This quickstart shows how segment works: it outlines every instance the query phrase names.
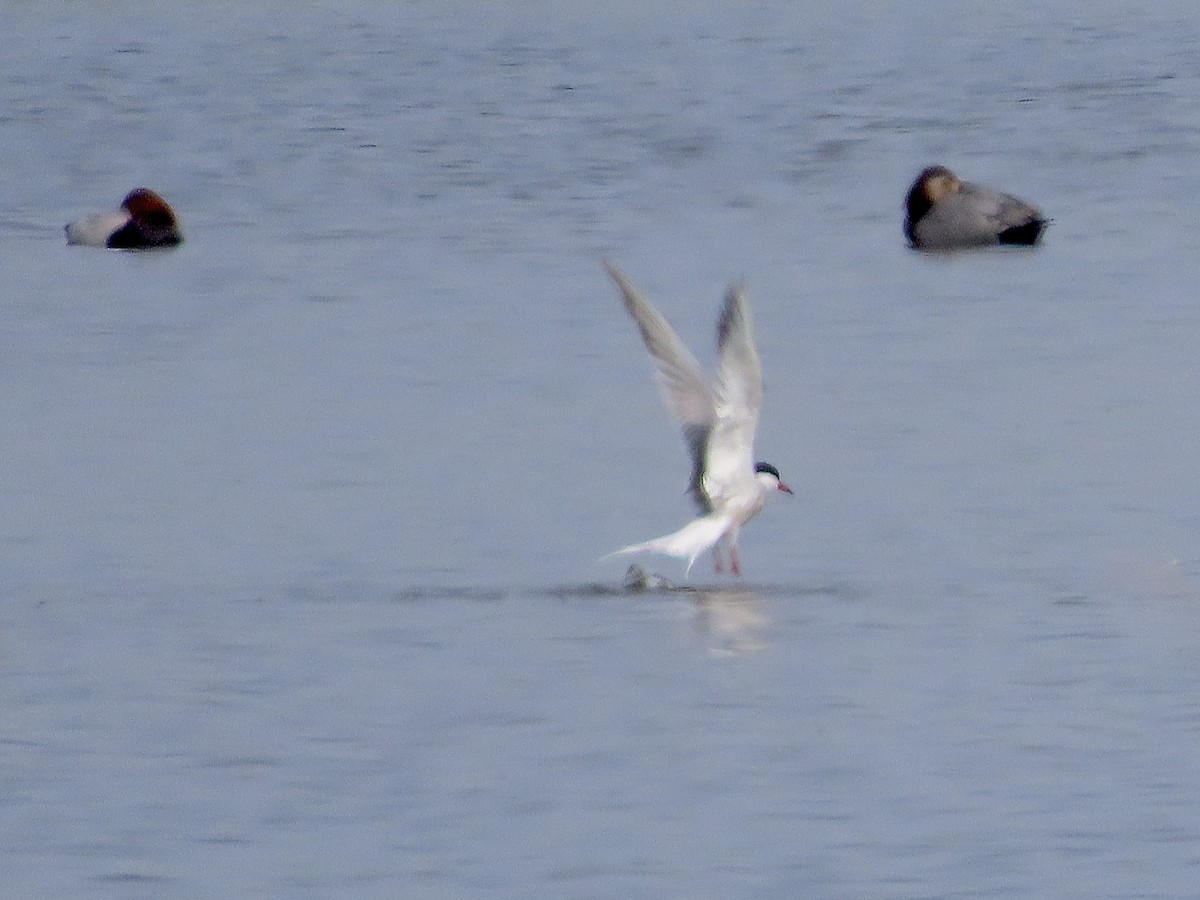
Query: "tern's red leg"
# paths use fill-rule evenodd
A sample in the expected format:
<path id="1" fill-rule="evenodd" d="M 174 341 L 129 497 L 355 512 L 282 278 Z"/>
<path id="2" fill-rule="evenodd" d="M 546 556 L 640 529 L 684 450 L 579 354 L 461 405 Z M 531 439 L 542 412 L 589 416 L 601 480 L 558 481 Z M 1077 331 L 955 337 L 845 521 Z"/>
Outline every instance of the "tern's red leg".
<path id="1" fill-rule="evenodd" d="M 733 575 L 741 577 L 740 560 L 736 546 L 730 546 L 730 568 Z"/>
<path id="2" fill-rule="evenodd" d="M 723 566 L 719 548 L 715 546 L 712 551 L 713 558 L 714 570 L 717 574 L 721 574 L 723 571 Z"/>

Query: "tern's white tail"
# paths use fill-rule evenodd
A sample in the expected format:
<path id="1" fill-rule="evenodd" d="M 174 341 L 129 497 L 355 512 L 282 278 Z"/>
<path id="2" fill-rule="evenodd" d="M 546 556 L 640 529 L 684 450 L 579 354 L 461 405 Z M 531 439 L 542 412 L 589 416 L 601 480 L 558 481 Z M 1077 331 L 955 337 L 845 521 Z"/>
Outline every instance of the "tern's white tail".
<path id="1" fill-rule="evenodd" d="M 695 519 L 676 532 L 651 540 L 622 548 L 609 554 L 607 558 L 612 556 L 639 553 L 658 553 L 688 559 L 687 571 L 689 571 L 700 554 L 718 542 L 732 524 L 732 518 L 727 515 L 720 516 L 710 515 Z"/>

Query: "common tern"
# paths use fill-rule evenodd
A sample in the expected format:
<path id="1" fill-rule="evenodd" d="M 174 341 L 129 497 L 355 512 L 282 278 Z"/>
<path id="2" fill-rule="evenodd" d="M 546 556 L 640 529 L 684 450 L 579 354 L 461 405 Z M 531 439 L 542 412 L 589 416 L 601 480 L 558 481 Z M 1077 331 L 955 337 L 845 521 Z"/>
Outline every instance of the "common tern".
<path id="1" fill-rule="evenodd" d="M 623 295 L 625 306 L 637 324 L 643 340 L 657 366 L 657 376 L 667 408 L 680 421 L 692 464 L 688 488 L 700 515 L 675 533 L 622 548 L 612 554 L 659 553 L 688 559 L 687 572 L 701 553 L 712 547 L 715 571 L 722 572 L 721 547 L 728 551 L 730 571 L 735 575 L 742 575 L 737 545 L 740 528 L 761 511 L 768 495 L 777 491 L 793 493 L 774 466 L 753 460 L 753 442 L 763 393 L 761 363 L 755 344 L 748 301 L 743 287 L 735 284 L 728 289 L 717 327 L 718 367 L 716 384 L 710 385 L 698 363 L 669 324 L 625 274 L 609 261 L 604 265 Z"/>
<path id="2" fill-rule="evenodd" d="M 943 165 L 927 167 L 917 176 L 906 197 L 905 234 L 914 248 L 925 250 L 946 250 L 999 244 L 1032 245 L 1038 242 L 1048 222 L 1037 207 L 1018 198 L 975 183 L 964 181 Z"/>

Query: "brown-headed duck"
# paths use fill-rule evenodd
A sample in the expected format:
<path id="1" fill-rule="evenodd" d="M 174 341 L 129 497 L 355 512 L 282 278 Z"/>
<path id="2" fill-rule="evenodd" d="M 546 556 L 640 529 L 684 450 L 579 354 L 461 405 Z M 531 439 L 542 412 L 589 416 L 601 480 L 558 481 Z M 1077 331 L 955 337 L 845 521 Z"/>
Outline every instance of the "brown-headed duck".
<path id="1" fill-rule="evenodd" d="M 913 247 L 922 250 L 944 250 L 1000 244 L 1011 245 L 1033 245 L 1038 242 L 1048 222 L 1038 208 L 1014 196 L 993 190 L 985 186 L 962 180 L 946 167 L 937 165 L 924 169 L 917 177 L 907 194 L 904 232 Z"/>
<path id="2" fill-rule="evenodd" d="M 137 188 L 128 193 L 118 211 L 93 215 L 68 224 L 65 228 L 67 243 L 116 249 L 140 249 L 177 246 L 183 239 L 175 214 L 167 202 L 157 193 L 146 188 Z"/>

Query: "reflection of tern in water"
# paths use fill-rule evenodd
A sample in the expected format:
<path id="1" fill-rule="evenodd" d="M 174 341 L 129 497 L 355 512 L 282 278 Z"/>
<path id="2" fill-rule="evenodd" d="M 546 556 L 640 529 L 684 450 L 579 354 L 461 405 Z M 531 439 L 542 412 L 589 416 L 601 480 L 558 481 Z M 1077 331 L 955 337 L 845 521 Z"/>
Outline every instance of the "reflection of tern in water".
<path id="1" fill-rule="evenodd" d="M 761 598 L 752 591 L 744 589 L 711 589 L 692 592 L 697 612 L 694 622 L 696 631 L 707 638 L 712 652 L 719 655 L 732 655 L 763 650 L 767 646 L 762 634 L 768 622 L 763 610 Z"/>

